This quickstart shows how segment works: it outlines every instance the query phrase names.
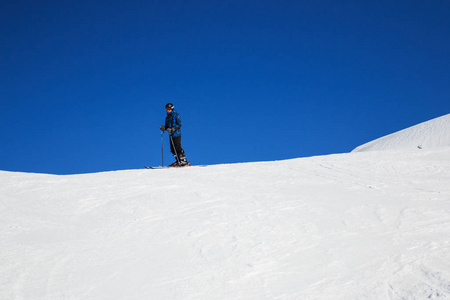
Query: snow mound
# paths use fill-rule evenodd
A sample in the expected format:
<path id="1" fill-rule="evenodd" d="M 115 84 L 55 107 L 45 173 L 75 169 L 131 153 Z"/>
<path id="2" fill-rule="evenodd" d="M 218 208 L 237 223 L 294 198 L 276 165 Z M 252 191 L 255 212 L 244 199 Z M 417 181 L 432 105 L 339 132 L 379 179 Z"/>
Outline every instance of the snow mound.
<path id="1" fill-rule="evenodd" d="M 450 147 L 450 114 L 449 114 L 430 120 L 408 128 L 380 138 L 362 145 L 354 149 L 352 152 L 375 151 L 385 151 L 389 150 L 393 151 L 400 150 L 429 149 L 444 147 Z"/>

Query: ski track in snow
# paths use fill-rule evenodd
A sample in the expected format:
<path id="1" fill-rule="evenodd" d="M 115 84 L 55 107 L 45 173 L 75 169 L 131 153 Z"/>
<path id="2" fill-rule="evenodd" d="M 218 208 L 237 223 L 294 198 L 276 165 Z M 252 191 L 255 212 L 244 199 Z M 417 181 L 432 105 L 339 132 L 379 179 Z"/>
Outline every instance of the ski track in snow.
<path id="1" fill-rule="evenodd" d="M 363 152 L 271 162 L 210 166 L 206 168 L 151 170 L 133 170 L 69 176 L 0 172 L 0 287 L 0 299 L 450 299 L 450 148 L 428 151 L 392 152 Z"/>

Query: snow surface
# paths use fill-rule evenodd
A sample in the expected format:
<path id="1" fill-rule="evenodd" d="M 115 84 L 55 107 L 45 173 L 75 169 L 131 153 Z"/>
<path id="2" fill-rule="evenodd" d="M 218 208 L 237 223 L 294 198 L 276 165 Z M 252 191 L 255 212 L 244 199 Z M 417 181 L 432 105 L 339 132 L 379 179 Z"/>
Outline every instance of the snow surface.
<path id="1" fill-rule="evenodd" d="M 378 139 L 360 146 L 353 150 L 353 152 L 371 151 L 402 150 L 432 149 L 442 147 L 450 147 L 450 113 L 441 117 L 430 120 Z"/>
<path id="2" fill-rule="evenodd" d="M 153 170 L 132 170 L 67 176 L 6 172 L 0 172 L 0 299 L 315 299 L 450 299 L 450 147 L 426 149 L 419 151 L 371 151 L 270 162 Z"/>

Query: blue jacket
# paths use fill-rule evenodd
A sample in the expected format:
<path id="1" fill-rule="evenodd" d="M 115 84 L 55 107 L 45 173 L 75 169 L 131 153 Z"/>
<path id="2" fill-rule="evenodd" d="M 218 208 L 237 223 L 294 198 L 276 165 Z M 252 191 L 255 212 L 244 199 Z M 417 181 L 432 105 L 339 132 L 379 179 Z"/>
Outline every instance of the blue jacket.
<path id="1" fill-rule="evenodd" d="M 179 114 L 174 110 L 172 112 L 167 114 L 165 121 L 165 128 L 174 128 L 177 130 L 176 131 L 171 133 L 170 135 L 173 137 L 176 137 L 181 136 L 181 118 Z"/>

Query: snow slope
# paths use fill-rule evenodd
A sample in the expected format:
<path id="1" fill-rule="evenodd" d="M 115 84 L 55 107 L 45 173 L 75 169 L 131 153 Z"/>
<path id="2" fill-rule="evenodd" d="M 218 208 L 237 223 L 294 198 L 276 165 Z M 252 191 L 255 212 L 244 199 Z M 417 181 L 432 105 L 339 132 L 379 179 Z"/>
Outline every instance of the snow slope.
<path id="1" fill-rule="evenodd" d="M 450 299 L 450 148 L 425 149 L 421 151 L 372 151 L 271 162 L 155 170 L 133 170 L 66 176 L 5 172 L 0 172 L 0 299 L 309 299 Z"/>
<path id="2" fill-rule="evenodd" d="M 448 114 L 437 118 L 433 119 L 400 131 L 383 137 L 360 146 L 353 150 L 353 152 L 369 151 L 402 150 L 432 149 L 442 147 L 450 147 L 450 114 Z"/>

